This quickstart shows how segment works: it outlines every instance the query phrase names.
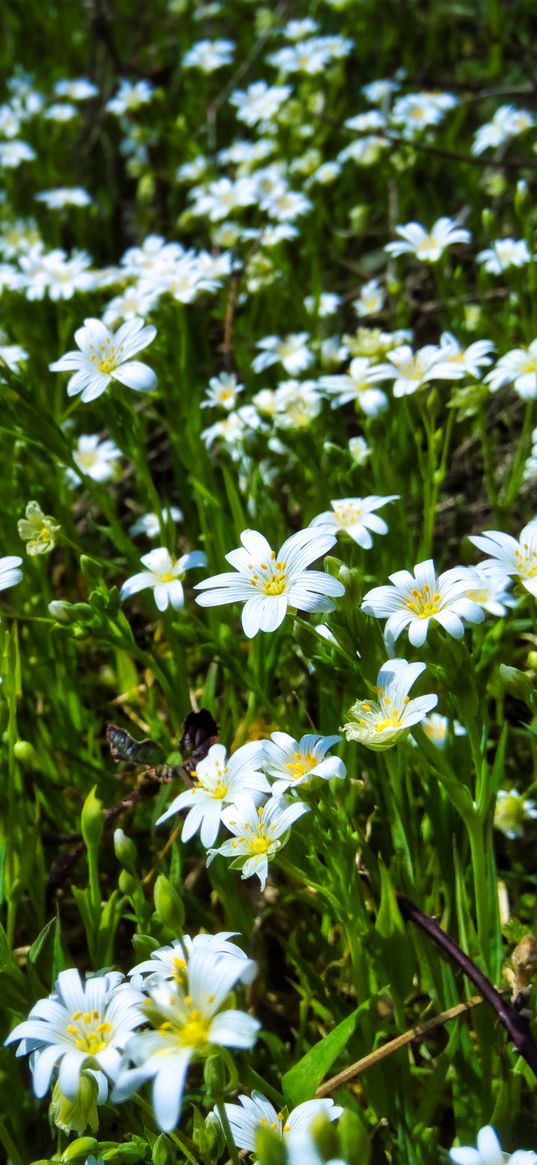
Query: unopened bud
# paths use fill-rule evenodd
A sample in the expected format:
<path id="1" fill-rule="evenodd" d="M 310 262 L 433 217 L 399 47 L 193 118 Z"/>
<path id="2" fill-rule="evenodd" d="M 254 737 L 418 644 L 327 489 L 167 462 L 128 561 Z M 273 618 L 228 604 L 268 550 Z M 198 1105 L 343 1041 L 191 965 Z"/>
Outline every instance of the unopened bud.
<path id="1" fill-rule="evenodd" d="M 96 848 L 100 842 L 104 825 L 104 815 L 102 803 L 96 796 L 96 785 L 90 792 L 85 800 L 81 815 L 81 830 L 83 839 L 87 848 Z"/>

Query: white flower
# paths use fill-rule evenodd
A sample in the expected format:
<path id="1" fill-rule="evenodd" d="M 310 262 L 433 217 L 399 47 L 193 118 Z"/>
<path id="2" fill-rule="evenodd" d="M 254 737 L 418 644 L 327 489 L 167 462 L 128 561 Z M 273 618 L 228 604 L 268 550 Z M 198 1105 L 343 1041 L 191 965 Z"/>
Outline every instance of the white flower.
<path id="1" fill-rule="evenodd" d="M 509 608 L 516 606 L 516 599 L 508 590 L 511 581 L 509 575 L 499 572 L 497 562 L 486 560 L 474 568 L 480 579 L 480 584 L 476 587 L 473 583 L 467 593 L 469 598 L 480 605 L 485 611 L 494 616 L 501 617 L 506 615 Z"/>
<path id="2" fill-rule="evenodd" d="M 372 378 L 379 381 L 393 380 L 393 394 L 395 398 L 413 394 L 421 387 L 432 380 L 445 377 L 440 377 L 437 369 L 439 348 L 434 345 L 428 345 L 420 349 L 415 354 L 409 345 L 403 345 L 387 353 L 387 361 L 374 366 Z M 448 369 L 447 378 L 451 378 L 451 373 Z"/>
<path id="3" fill-rule="evenodd" d="M 206 186 L 193 191 L 194 199 L 191 209 L 192 214 L 202 217 L 207 217 L 212 223 L 225 219 L 236 210 L 252 205 L 257 199 L 256 185 L 251 177 L 243 177 L 233 181 L 226 176 L 210 183 Z"/>
<path id="4" fill-rule="evenodd" d="M 122 1052 L 134 1029 L 144 1022 L 140 994 L 122 982 L 124 976 L 116 971 L 90 978 L 83 983 L 76 968 L 60 971 L 52 996 L 38 1001 L 30 1011 L 28 1019 L 15 1027 L 6 1040 L 6 1044 L 21 1040 L 17 1055 L 32 1053 L 31 1067 L 35 1094 L 41 1098 L 48 1089 L 54 1068 L 59 1065 L 59 1087 L 67 1098 L 73 1099 L 77 1096 L 80 1074 L 84 1068 L 100 1070 L 113 1080 L 118 1070 Z"/>
<path id="5" fill-rule="evenodd" d="M 469 1147 L 452 1148 L 449 1154 L 451 1161 L 458 1165 L 537 1165 L 537 1153 L 529 1150 L 517 1150 L 513 1153 L 508 1155 L 502 1151 L 499 1141 L 494 1129 L 490 1126 L 485 1126 L 478 1131 L 477 1138 L 477 1148 Z"/>
<path id="6" fill-rule="evenodd" d="M 511 383 L 521 399 L 528 400 L 537 398 L 537 339 L 530 343 L 527 348 L 512 349 L 499 359 L 495 367 L 485 378 L 485 383 L 489 384 L 492 392 L 496 392 L 499 388 Z"/>
<path id="7" fill-rule="evenodd" d="M 143 989 L 147 990 L 162 983 L 172 980 L 180 984 L 184 984 L 188 966 L 188 959 L 194 949 L 211 951 L 215 961 L 222 959 L 235 960 L 234 965 L 239 968 L 238 972 L 240 981 L 246 984 L 251 983 L 257 974 L 257 963 L 249 958 L 243 950 L 230 940 L 238 933 L 225 931 L 214 935 L 201 933 L 193 937 L 184 934 L 181 939 L 174 940 L 172 944 L 151 952 L 150 958 L 135 966 L 129 973 L 129 977 L 148 975 L 143 982 Z"/>
<path id="8" fill-rule="evenodd" d="M 494 349 L 494 344 L 487 340 L 478 340 L 464 349 L 453 335 L 447 331 L 441 335 L 437 361 L 434 369 L 435 377 L 444 379 L 459 380 L 469 375 L 479 379 L 482 369 L 492 364 L 490 354 Z"/>
<path id="9" fill-rule="evenodd" d="M 374 700 L 365 699 L 357 700 L 348 713 L 350 719 L 341 728 L 348 740 L 354 740 L 374 750 L 383 750 L 393 746 L 408 733 L 409 729 L 421 721 L 438 703 L 438 696 L 434 694 L 425 695 L 411 700 L 408 695 L 409 690 L 427 666 L 422 662 L 410 663 L 402 659 L 392 659 L 383 665 L 378 673 L 375 691 L 378 698 Z"/>
<path id="10" fill-rule="evenodd" d="M 28 161 L 35 160 L 36 156 L 35 151 L 26 142 L 18 140 L 12 140 L 0 143 L 0 166 L 6 169 L 15 169 L 24 161 Z"/>
<path id="11" fill-rule="evenodd" d="M 508 838 L 513 839 L 522 837 L 524 833 L 524 827 L 527 819 L 537 819 L 537 804 L 534 800 L 525 798 L 517 789 L 506 790 L 500 789 L 497 795 L 493 821 L 494 827 L 504 833 Z"/>
<path id="12" fill-rule="evenodd" d="M 196 68 L 205 73 L 211 73 L 228 64 L 232 61 L 235 47 L 233 42 L 225 39 L 211 41 L 206 39 L 195 43 L 184 55 L 181 62 L 183 68 Z"/>
<path id="13" fill-rule="evenodd" d="M 529 262 L 531 257 L 525 240 L 516 240 L 512 238 L 504 238 L 494 242 L 491 247 L 481 251 L 476 255 L 477 262 L 484 265 L 484 270 L 491 274 L 499 275 L 511 267 L 520 268 Z"/>
<path id="14" fill-rule="evenodd" d="M 336 533 L 345 532 L 359 545 L 365 549 L 370 549 L 373 543 L 370 531 L 379 534 L 385 534 L 389 531 L 387 524 L 373 512 L 393 500 L 398 500 L 399 495 L 391 495 L 386 497 L 370 496 L 363 498 L 348 498 L 330 501 L 333 511 L 324 512 L 317 516 L 311 521 L 310 526 L 322 526 Z"/>
<path id="15" fill-rule="evenodd" d="M 155 1029 L 134 1035 L 128 1042 L 122 1067 L 117 1077 L 113 1097 L 116 1102 L 128 1099 L 147 1079 L 153 1079 L 152 1100 L 155 1117 L 160 1128 L 166 1132 L 175 1128 L 179 1118 L 186 1074 L 191 1058 L 208 1055 L 213 1045 L 247 1049 L 253 1047 L 260 1024 L 247 1013 L 235 1009 L 221 1010 L 232 989 L 241 977 L 242 959 L 216 959 L 210 948 L 192 947 L 184 979 L 173 986 L 161 985 L 152 989 L 145 1010 Z M 130 1059 L 135 1066 L 131 1069 L 127 1065 Z"/>
<path id="16" fill-rule="evenodd" d="M 51 371 L 75 370 L 68 383 L 67 390 L 69 397 L 81 393 L 82 402 L 87 403 L 99 397 L 113 379 L 137 391 L 147 391 L 155 388 L 156 376 L 148 366 L 138 361 L 134 361 L 130 358 L 149 344 L 156 337 L 156 328 L 144 325 L 143 319 L 135 319 L 124 323 L 114 335 L 99 319 L 89 318 L 84 321 L 84 326 L 75 332 L 75 340 L 80 350 L 70 352 L 48 366 Z"/>
<path id="17" fill-rule="evenodd" d="M 447 111 L 456 106 L 459 99 L 452 94 L 446 93 L 421 92 L 408 94 L 399 98 L 394 102 L 391 118 L 394 124 L 403 126 L 404 130 L 412 137 L 427 127 L 439 124 Z"/>
<path id="18" fill-rule="evenodd" d="M 181 580 L 187 570 L 207 566 L 207 557 L 202 551 L 196 551 L 182 555 L 179 559 L 173 558 L 165 547 L 159 547 L 142 556 L 141 562 L 147 569 L 126 580 L 121 589 L 121 600 L 125 599 L 142 590 L 149 588 L 153 589 L 156 604 L 159 611 L 165 611 L 169 605 L 176 610 L 184 606 L 184 594 Z"/>
<path id="19" fill-rule="evenodd" d="M 360 436 L 350 438 L 348 444 L 349 452 L 355 465 L 359 467 L 364 466 L 371 454 L 371 449 L 364 438 Z"/>
<path id="20" fill-rule="evenodd" d="M 46 120 L 50 120 L 62 124 L 70 121 L 80 113 L 76 106 L 68 102 L 59 102 L 51 104 L 44 112 L 43 116 Z"/>
<path id="21" fill-rule="evenodd" d="M 230 97 L 230 103 L 237 108 L 237 117 L 247 125 L 252 126 L 262 121 L 271 120 L 279 111 L 282 105 L 289 97 L 292 91 L 290 86 L 269 86 L 265 81 L 253 82 L 246 90 L 235 90 Z"/>
<path id="22" fill-rule="evenodd" d="M 289 606 L 305 611 L 328 611 L 334 609 L 332 599 L 344 594 L 344 587 L 337 579 L 323 572 L 307 570 L 308 566 L 332 548 L 336 538 L 325 531 L 306 529 L 298 532 L 287 539 L 276 554 L 263 535 L 254 530 L 246 530 L 241 535 L 242 546 L 228 553 L 225 559 L 234 567 L 234 572 L 226 572 L 205 580 L 197 585 L 195 589 L 204 592 L 195 597 L 200 606 L 218 606 L 237 601 L 243 602 L 242 623 L 246 636 L 251 639 L 259 630 L 272 631 L 281 625 Z"/>
<path id="23" fill-rule="evenodd" d="M 316 382 L 309 380 L 301 382 L 293 379 L 280 383 L 274 394 L 273 403 L 273 417 L 275 425 L 279 428 L 289 430 L 307 428 L 315 417 L 319 414 L 323 400 L 318 391 Z M 260 392 L 257 396 L 262 397 Z"/>
<path id="24" fill-rule="evenodd" d="M 330 1120 L 335 1120 L 343 1113 L 343 1108 L 335 1105 L 333 1099 L 320 1099 L 303 1102 L 296 1107 L 286 1116 L 276 1110 L 267 1098 L 261 1093 L 254 1090 L 250 1096 L 238 1096 L 239 1104 L 225 1104 L 225 1109 L 230 1125 L 234 1143 L 238 1148 L 247 1150 L 251 1153 L 255 1152 L 257 1134 L 261 1128 L 270 1128 L 286 1142 L 290 1142 L 296 1134 L 308 1129 L 311 1121 L 322 1112 Z"/>
<path id="25" fill-rule="evenodd" d="M 362 286 L 359 297 L 353 301 L 353 308 L 356 314 L 359 318 L 363 318 L 381 312 L 384 305 L 385 294 L 378 279 L 371 279 Z"/>
<path id="26" fill-rule="evenodd" d="M 73 459 L 85 475 L 98 482 L 105 482 L 114 478 L 117 474 L 121 452 L 112 440 L 106 440 L 100 441 L 98 434 L 80 436 L 77 443 L 77 447 L 73 452 Z M 81 480 L 80 476 L 73 470 L 69 468 L 65 473 L 71 485 L 78 485 Z"/>
<path id="27" fill-rule="evenodd" d="M 114 327 L 119 323 L 139 317 L 145 317 L 154 309 L 159 299 L 159 290 L 154 286 L 146 284 L 141 280 L 138 284 L 127 288 L 119 295 L 115 297 L 107 303 L 103 311 L 103 323 L 108 327 Z"/>
<path id="28" fill-rule="evenodd" d="M 470 541 L 482 551 L 492 556 L 478 567 L 478 571 L 486 565 L 487 569 L 494 568 L 499 575 L 515 576 L 530 593 L 537 597 L 537 518 L 533 520 L 521 530 L 519 542 L 512 536 L 499 531 L 485 531 L 483 535 L 470 536 Z"/>
<path id="29" fill-rule="evenodd" d="M 489 148 L 497 148 L 535 125 L 534 115 L 527 110 L 519 109 L 512 105 L 502 105 L 496 111 L 491 121 L 481 126 L 476 133 L 471 151 L 473 155 L 479 155 Z"/>
<path id="30" fill-rule="evenodd" d="M 346 768 L 344 762 L 336 756 L 326 757 L 327 751 L 342 740 L 339 735 L 325 736 L 306 734 L 298 741 L 285 732 L 273 732 L 270 740 L 264 741 L 265 766 L 266 772 L 274 781 L 271 792 L 277 798 L 291 788 L 309 784 L 313 776 L 328 780 L 334 777 L 343 779 L 346 775 Z"/>
<path id="31" fill-rule="evenodd" d="M 222 372 L 217 376 L 210 378 L 209 385 L 205 398 L 201 403 L 201 408 L 214 407 L 222 407 L 228 411 L 234 408 L 237 403 L 237 396 L 244 390 L 244 386 L 238 383 L 237 378 L 235 374 Z"/>
<path id="32" fill-rule="evenodd" d="M 57 81 L 53 88 L 55 95 L 73 101 L 87 100 L 99 95 L 99 91 L 97 87 L 86 78 L 78 78 L 76 79 L 65 79 Z"/>
<path id="33" fill-rule="evenodd" d="M 326 293 L 322 292 L 317 296 L 309 296 L 304 299 L 304 306 L 309 314 L 317 315 L 321 318 L 325 318 L 337 312 L 341 302 L 341 297 L 334 293 Z"/>
<path id="34" fill-rule="evenodd" d="M 223 811 L 222 820 L 228 830 L 233 834 L 233 838 L 222 843 L 220 847 L 209 851 L 208 865 L 218 855 L 240 858 L 245 858 L 242 868 L 242 880 L 257 874 L 264 891 L 268 874 L 268 862 L 281 848 L 283 844 L 282 838 L 298 818 L 308 811 L 308 806 L 299 801 L 289 802 L 285 797 L 270 797 L 263 807 L 258 807 L 251 796 L 243 794 L 234 804 Z"/>
<path id="35" fill-rule="evenodd" d="M 457 720 L 451 721 L 446 717 L 438 713 L 433 712 L 421 721 L 421 727 L 429 739 L 438 750 L 443 750 L 446 746 L 451 729 L 456 737 L 466 735 L 466 730 L 462 724 Z"/>
<path id="36" fill-rule="evenodd" d="M 6 337 L 4 333 L 0 331 L 0 370 L 3 365 L 14 371 L 18 370 L 20 364 L 24 362 L 29 358 L 27 352 L 21 346 L 14 344 L 5 344 Z"/>
<path id="37" fill-rule="evenodd" d="M 432 263 L 437 262 L 447 247 L 457 243 L 468 243 L 472 237 L 469 231 L 459 227 L 456 221 L 448 217 L 441 217 L 433 225 L 429 233 L 420 223 L 413 222 L 403 225 L 396 226 L 395 230 L 403 241 L 388 244 L 384 249 L 389 255 L 398 256 L 407 253 L 413 254 L 419 260 Z"/>
<path id="38" fill-rule="evenodd" d="M 87 191 L 80 187 L 59 187 L 54 189 L 41 192 L 35 195 L 36 200 L 42 202 L 50 209 L 61 209 L 72 206 L 79 207 L 83 207 L 91 204 L 93 200 Z"/>
<path id="39" fill-rule="evenodd" d="M 23 577 L 23 572 L 19 569 L 22 564 L 22 558 L 18 556 L 5 556 L 0 558 L 0 591 L 15 585 L 21 581 Z"/>
<path id="40" fill-rule="evenodd" d="M 351 362 L 348 374 L 323 375 L 319 378 L 318 385 L 334 397 L 331 408 L 336 408 L 352 401 L 356 403 L 366 416 L 375 416 L 388 407 L 388 400 L 384 392 L 375 386 L 376 371 L 369 358 L 355 357 Z"/>
<path id="41" fill-rule="evenodd" d="M 191 774 L 195 782 L 192 788 L 181 792 L 155 823 L 159 825 L 181 810 L 189 809 L 183 825 L 181 840 L 187 843 L 199 829 L 202 844 L 207 848 L 213 845 L 217 836 L 224 807 L 233 803 L 241 793 L 250 793 L 256 803 L 263 799 L 261 795 L 270 793 L 270 785 L 260 769 L 264 758 L 264 746 L 262 741 L 250 741 L 238 749 L 228 759 L 224 745 L 217 743 L 211 746 L 207 756 L 198 763 L 196 768 Z"/>
<path id="42" fill-rule="evenodd" d="M 150 512 L 139 517 L 136 521 L 129 529 L 129 533 L 134 536 L 141 533 L 150 539 L 156 538 L 160 533 L 160 523 L 158 514 Z M 183 520 L 183 513 L 179 507 L 172 506 L 162 508 L 162 520 L 165 525 L 170 521 L 175 523 Z"/>
<path id="43" fill-rule="evenodd" d="M 151 84 L 144 80 L 133 83 L 126 79 L 121 79 L 119 88 L 115 96 L 107 102 L 106 107 L 107 111 L 118 116 L 135 111 L 152 100 L 154 94 L 154 90 Z"/>
<path id="44" fill-rule="evenodd" d="M 479 605 L 468 598 L 468 592 L 473 584 L 477 590 L 480 586 L 480 579 L 477 573 L 466 567 L 456 567 L 437 576 L 432 559 L 415 565 L 415 575 L 404 569 L 389 576 L 392 585 L 375 587 L 364 596 L 362 610 L 378 618 L 387 618 L 385 629 L 385 639 L 395 642 L 404 628 L 408 627 L 409 641 L 416 647 L 422 646 L 426 639 L 430 621 L 437 621 L 453 638 L 461 638 L 464 633 L 463 619 L 477 624 L 484 619 L 484 611 Z"/>
<path id="45" fill-rule="evenodd" d="M 252 365 L 254 372 L 261 372 L 273 364 L 280 362 L 287 373 L 292 376 L 306 370 L 314 360 L 313 354 L 308 346 L 310 337 L 308 333 L 291 334 L 283 338 L 275 335 L 268 336 L 258 342 L 256 346 L 262 351 L 253 361 Z"/>

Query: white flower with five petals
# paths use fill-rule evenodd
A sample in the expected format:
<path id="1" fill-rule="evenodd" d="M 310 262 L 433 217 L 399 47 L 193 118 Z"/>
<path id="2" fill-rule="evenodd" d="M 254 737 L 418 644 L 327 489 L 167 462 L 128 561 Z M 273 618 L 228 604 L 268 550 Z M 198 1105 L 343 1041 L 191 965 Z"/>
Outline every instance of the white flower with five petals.
<path id="1" fill-rule="evenodd" d="M 412 222 L 402 225 L 396 226 L 395 230 L 402 241 L 390 243 L 385 247 L 387 253 L 395 257 L 408 253 L 414 255 L 416 259 L 425 262 L 433 263 L 438 261 L 447 247 L 456 243 L 470 243 L 471 235 L 469 231 L 459 226 L 456 221 L 448 217 L 442 217 L 435 222 L 428 233 L 420 223 Z"/>
<path id="2" fill-rule="evenodd" d="M 147 569 L 126 580 L 121 589 L 121 598 L 125 599 L 146 588 L 153 588 L 156 605 L 159 611 L 165 611 L 169 605 L 175 609 L 180 609 L 184 603 L 182 580 L 187 570 L 207 566 L 207 559 L 204 552 L 196 551 L 185 554 L 178 559 L 173 558 L 165 547 L 159 547 L 144 555 L 140 561 Z"/>
<path id="3" fill-rule="evenodd" d="M 492 556 L 477 567 L 479 572 L 484 567 L 488 570 L 496 571 L 497 575 L 506 575 L 518 578 L 524 588 L 537 598 L 537 518 L 523 528 L 518 541 L 512 536 L 499 531 L 485 531 L 483 535 L 470 536 L 470 541 L 483 552 Z"/>
<path id="4" fill-rule="evenodd" d="M 373 542 L 370 531 L 382 535 L 388 533 L 388 527 L 384 520 L 373 512 L 389 502 L 398 499 L 399 495 L 391 495 L 386 497 L 372 496 L 361 498 L 348 498 L 330 501 L 333 512 L 327 511 L 318 515 L 311 521 L 310 526 L 315 527 L 321 526 L 335 533 L 347 533 L 353 541 L 365 549 L 371 549 Z"/>
<path id="5" fill-rule="evenodd" d="M 343 1108 L 335 1105 L 333 1099 L 319 1099 L 306 1101 L 298 1105 L 286 1116 L 276 1110 L 267 1098 L 261 1093 L 254 1090 L 250 1096 L 238 1096 L 239 1104 L 224 1104 L 226 1114 L 229 1121 L 234 1142 L 237 1148 L 247 1150 L 251 1153 L 255 1152 L 257 1133 L 264 1128 L 271 1128 L 286 1144 L 295 1138 L 296 1134 L 308 1129 L 313 1119 L 320 1114 L 324 1114 L 329 1120 L 335 1120 L 342 1114 Z"/>
<path id="6" fill-rule="evenodd" d="M 477 624 L 484 619 L 484 610 L 467 596 L 470 589 L 479 590 L 482 586 L 482 581 L 478 573 L 466 567 L 456 567 L 437 576 L 433 560 L 427 560 L 415 566 L 415 575 L 406 570 L 398 571 L 388 577 L 392 585 L 375 587 L 364 596 L 362 610 L 378 618 L 387 618 L 384 635 L 387 641 L 395 642 L 403 630 L 408 627 L 409 639 L 413 646 L 420 647 L 425 642 L 431 621 L 437 621 L 453 638 L 462 638 L 464 631 L 463 619 Z"/>
<path id="7" fill-rule="evenodd" d="M 275 630 L 281 625 L 289 607 L 305 611 L 329 611 L 334 609 L 333 598 L 342 596 L 345 588 L 337 579 L 323 572 L 307 570 L 308 566 L 330 550 L 336 538 L 325 530 L 306 529 L 298 532 L 287 539 L 276 554 L 263 535 L 253 530 L 246 530 L 241 535 L 242 546 L 228 553 L 225 558 L 234 568 L 234 572 L 225 572 L 207 579 L 196 585 L 195 589 L 203 593 L 196 595 L 196 602 L 202 606 L 217 606 L 236 601 L 243 602 L 242 623 L 246 636 L 251 639 L 260 630 L 268 632 Z"/>
<path id="8" fill-rule="evenodd" d="M 50 371 L 74 371 L 67 384 L 67 394 L 71 397 L 80 393 L 84 404 L 94 400 L 102 394 L 113 379 L 137 391 L 148 391 L 154 388 L 156 383 L 155 373 L 145 364 L 130 358 L 147 346 L 156 336 L 156 329 L 152 326 L 145 326 L 142 319 L 137 318 L 126 321 L 114 335 L 99 319 L 89 318 L 84 321 L 84 326 L 75 332 L 75 338 L 79 351 L 71 351 L 49 366 Z"/>
<path id="9" fill-rule="evenodd" d="M 226 827 L 234 836 L 221 844 L 218 848 L 210 850 L 207 862 L 208 866 L 217 855 L 245 859 L 242 866 L 242 880 L 257 874 L 264 891 L 268 874 L 269 859 L 275 856 L 282 847 L 291 825 L 308 810 L 308 806 L 299 801 L 290 802 L 286 797 L 269 797 L 264 806 L 258 807 L 251 796 L 244 794 L 237 798 L 236 804 L 224 810 L 222 820 Z"/>

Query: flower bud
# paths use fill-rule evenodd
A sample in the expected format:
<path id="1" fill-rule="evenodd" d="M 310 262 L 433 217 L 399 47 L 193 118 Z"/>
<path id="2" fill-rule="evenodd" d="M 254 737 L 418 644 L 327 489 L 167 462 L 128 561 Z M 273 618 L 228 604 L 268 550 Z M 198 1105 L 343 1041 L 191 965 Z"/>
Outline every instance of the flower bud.
<path id="1" fill-rule="evenodd" d="M 155 882 L 154 894 L 155 909 L 160 922 L 171 930 L 177 937 L 181 935 L 183 930 L 185 915 L 183 903 L 180 896 L 164 874 L 160 874 Z"/>
<path id="2" fill-rule="evenodd" d="M 132 875 L 136 876 L 137 849 L 133 840 L 126 835 L 122 829 L 118 827 L 114 831 L 113 837 L 115 854 L 118 860 Z"/>
<path id="3" fill-rule="evenodd" d="M 16 759 L 22 764 L 25 769 L 34 770 L 39 767 L 39 759 L 34 747 L 30 742 L 23 740 L 17 740 L 13 747 L 13 752 Z"/>
<path id="4" fill-rule="evenodd" d="M 95 848 L 99 845 L 102 835 L 104 824 L 104 812 L 102 806 L 102 802 L 96 797 L 96 787 L 95 785 L 85 800 L 81 815 L 81 830 L 83 839 L 87 848 Z"/>
<path id="5" fill-rule="evenodd" d="M 217 1053 L 211 1055 L 205 1060 L 204 1069 L 204 1082 L 208 1093 L 211 1099 L 215 1101 L 220 1100 L 225 1092 L 227 1081 L 227 1076 L 224 1063 L 222 1057 Z"/>
<path id="6" fill-rule="evenodd" d="M 61 1090 L 57 1081 L 54 1087 L 50 1107 L 50 1114 L 55 1125 L 67 1134 L 75 1132 L 80 1136 L 87 1128 L 96 1132 L 99 1122 L 97 1106 L 98 1086 L 95 1077 L 84 1071 L 80 1074 L 78 1090 L 74 1099 L 68 1099 Z M 76 1148 L 81 1142 L 76 1140 L 66 1149 L 62 1160 L 74 1160 L 79 1157 L 85 1160 L 88 1155 L 99 1147 L 94 1137 L 83 1137 L 84 1148 L 80 1151 Z"/>
<path id="7" fill-rule="evenodd" d="M 154 1142 L 152 1150 L 151 1159 L 153 1165 L 174 1165 L 176 1159 L 176 1155 L 172 1148 L 169 1138 L 162 1132 Z"/>

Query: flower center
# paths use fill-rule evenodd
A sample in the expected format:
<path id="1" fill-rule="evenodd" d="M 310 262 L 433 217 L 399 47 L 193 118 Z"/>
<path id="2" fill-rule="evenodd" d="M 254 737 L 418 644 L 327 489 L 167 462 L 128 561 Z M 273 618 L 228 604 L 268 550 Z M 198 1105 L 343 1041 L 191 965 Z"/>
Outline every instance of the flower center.
<path id="1" fill-rule="evenodd" d="M 534 578 L 537 574 L 537 549 L 530 550 L 528 543 L 523 543 L 521 550 L 515 551 L 515 557 L 519 575 L 524 578 Z"/>
<path id="2" fill-rule="evenodd" d="M 77 1011 L 71 1014 L 72 1023 L 67 1026 L 67 1031 L 74 1039 L 76 1049 L 93 1057 L 106 1049 L 112 1032 L 112 1024 L 108 1021 L 102 1020 L 101 1014 L 96 1008 L 89 1012 L 84 1013 Z"/>
<path id="3" fill-rule="evenodd" d="M 303 776 L 314 768 L 317 762 L 317 758 L 311 753 L 307 754 L 303 754 L 295 751 L 293 760 L 288 762 L 286 766 L 290 776 L 295 780 Z"/>
<path id="4" fill-rule="evenodd" d="M 358 505 L 348 505 L 346 506 L 338 506 L 335 510 L 335 517 L 337 524 L 344 528 L 353 525 L 360 519 L 361 509 Z"/>
<path id="5" fill-rule="evenodd" d="M 174 572 L 173 568 L 167 571 L 166 571 L 159 576 L 159 581 L 162 585 L 162 583 L 168 583 L 176 580 L 177 576 Z"/>
<path id="6" fill-rule="evenodd" d="M 257 837 L 253 838 L 248 841 L 248 851 L 253 855 L 259 855 L 267 853 L 271 845 L 271 839 L 265 835 L 260 833 Z"/>
<path id="7" fill-rule="evenodd" d="M 414 589 L 410 592 L 412 597 L 406 600 L 406 607 L 414 613 L 418 618 L 422 619 L 429 618 L 434 615 L 440 610 L 441 595 L 438 591 L 431 595 L 431 590 L 428 584 L 424 584 L 422 590 Z"/>

